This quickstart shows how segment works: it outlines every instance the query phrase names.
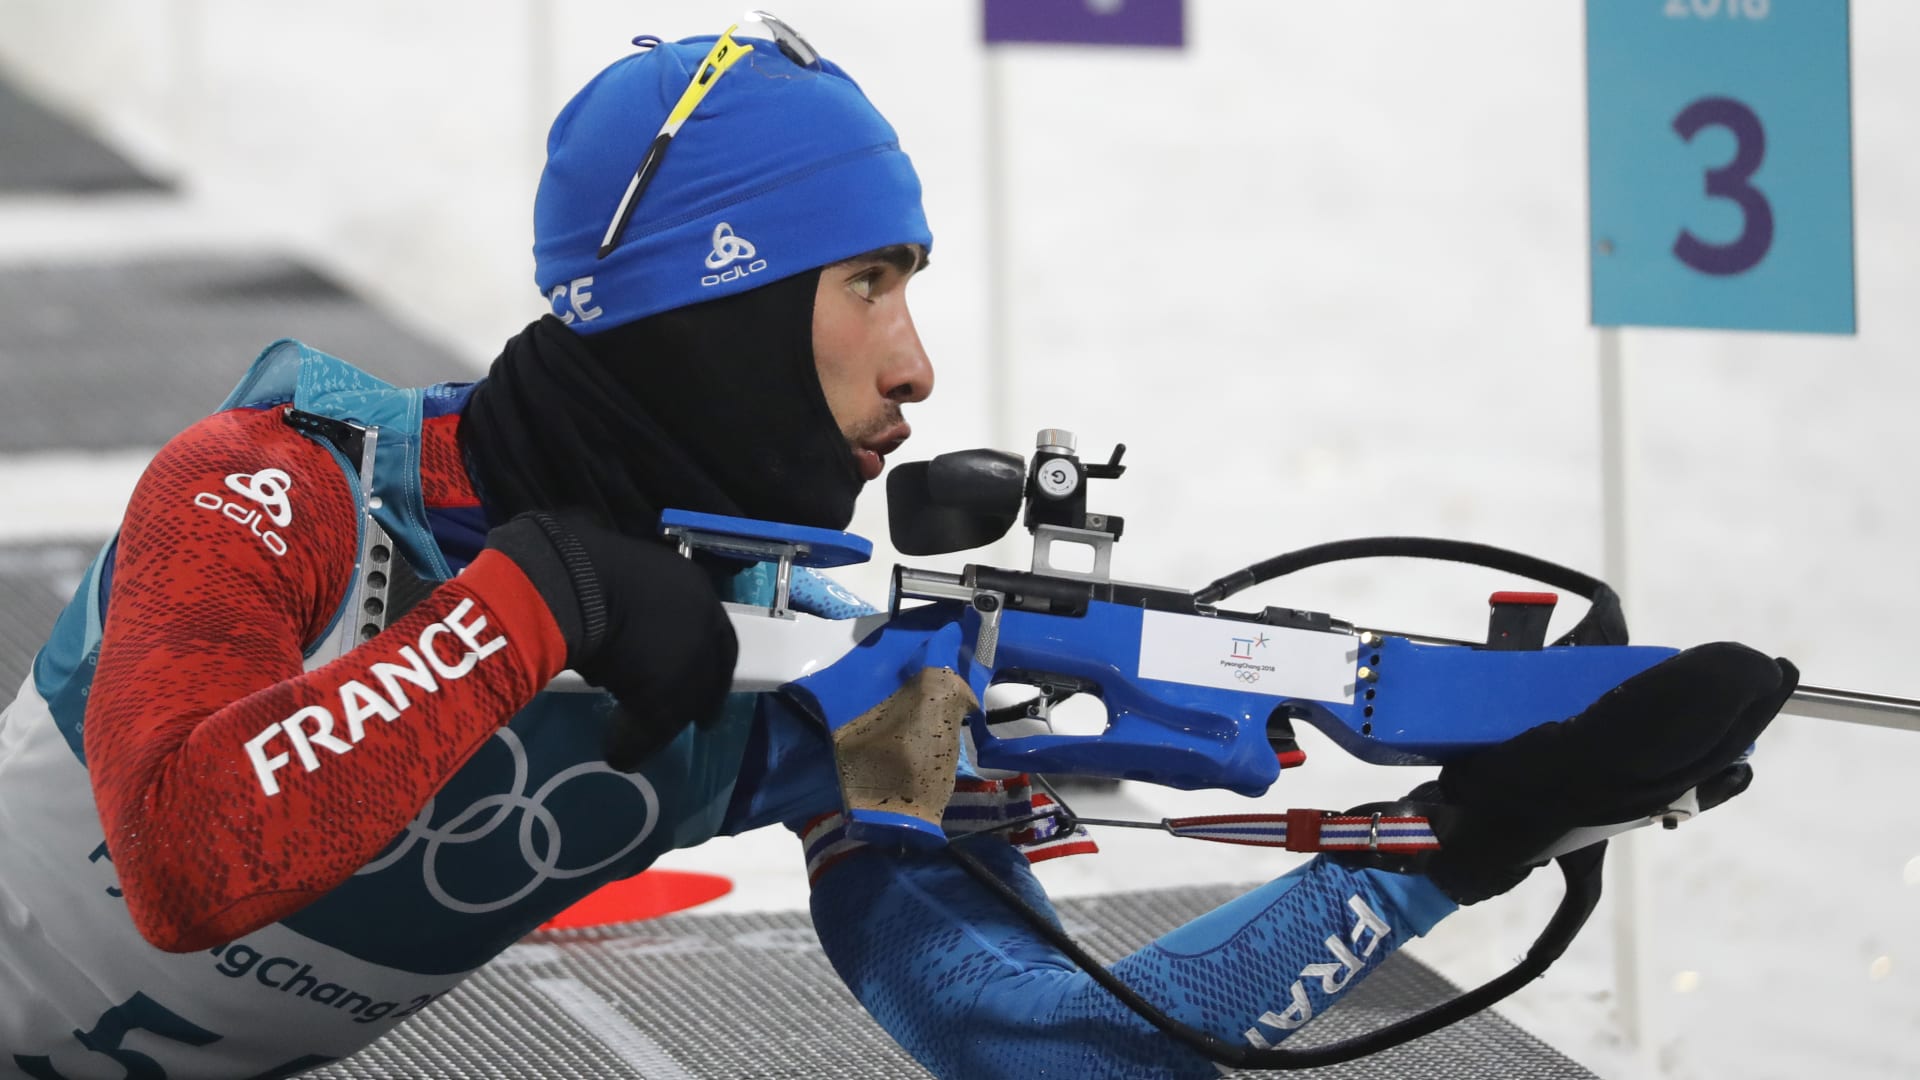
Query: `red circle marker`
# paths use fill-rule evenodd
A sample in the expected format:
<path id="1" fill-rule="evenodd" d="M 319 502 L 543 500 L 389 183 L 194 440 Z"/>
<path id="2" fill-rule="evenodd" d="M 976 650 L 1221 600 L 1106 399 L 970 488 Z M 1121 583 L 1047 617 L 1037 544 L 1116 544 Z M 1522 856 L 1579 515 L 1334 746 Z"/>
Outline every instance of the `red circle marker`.
<path id="1" fill-rule="evenodd" d="M 704 904 L 730 892 L 732 885 L 729 879 L 712 874 L 653 869 L 630 878 L 613 881 L 578 901 L 542 925 L 540 929 L 566 929 L 608 925 L 652 918 Z"/>

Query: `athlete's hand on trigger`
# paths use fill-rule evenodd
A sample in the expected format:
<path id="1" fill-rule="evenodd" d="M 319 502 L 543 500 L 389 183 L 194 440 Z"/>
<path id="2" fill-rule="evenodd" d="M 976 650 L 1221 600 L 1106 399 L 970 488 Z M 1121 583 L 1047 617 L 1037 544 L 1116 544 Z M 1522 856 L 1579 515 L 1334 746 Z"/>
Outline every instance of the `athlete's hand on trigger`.
<path id="1" fill-rule="evenodd" d="M 569 666 L 588 682 L 613 694 L 618 709 L 606 748 L 607 763 L 629 772 L 675 739 L 690 722 L 708 723 L 718 716 L 731 683 L 738 648 L 730 622 L 704 570 L 659 543 L 627 537 L 573 512 L 521 514 L 490 532 L 487 547 L 507 555 L 524 571 L 546 601 L 567 644 Z"/>
<path id="2" fill-rule="evenodd" d="M 1576 828 L 1627 822 L 1657 813 L 1693 789 L 1706 809 L 1745 791 L 1753 773 L 1741 759 L 1797 688 L 1799 675 L 1791 661 L 1771 658 L 1739 643 L 1719 642 L 1688 649 L 1624 681 L 1571 719 L 1546 723 L 1445 766 L 1436 781 L 1423 784 L 1407 797 L 1433 818 L 1442 847 L 1427 866 L 1427 875 L 1456 901 L 1466 905 L 1508 891 L 1540 864 L 1553 842 Z"/>

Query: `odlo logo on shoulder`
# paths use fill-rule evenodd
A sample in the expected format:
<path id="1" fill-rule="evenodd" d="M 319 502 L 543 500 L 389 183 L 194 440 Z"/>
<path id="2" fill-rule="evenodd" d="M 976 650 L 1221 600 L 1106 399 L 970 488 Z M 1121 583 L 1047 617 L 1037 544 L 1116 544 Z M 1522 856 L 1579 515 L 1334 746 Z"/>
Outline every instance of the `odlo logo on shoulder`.
<path id="1" fill-rule="evenodd" d="M 230 490 L 257 504 L 258 508 L 243 505 L 211 492 L 196 493 L 194 500 L 196 507 L 215 512 L 247 527 L 277 557 L 287 554 L 287 543 L 278 533 L 262 527 L 263 516 L 279 529 L 291 525 L 293 516 L 289 497 L 291 478 L 285 471 L 271 468 L 252 474 L 230 474 L 224 482 Z"/>
<path id="2" fill-rule="evenodd" d="M 765 269 L 768 264 L 765 259 L 757 258 L 757 250 L 750 241 L 734 233 L 732 226 L 726 222 L 720 222 L 714 229 L 711 239 L 712 249 L 704 261 L 709 269 L 729 268 L 718 273 L 708 274 L 701 278 L 701 286 L 710 287 L 736 280 Z M 744 266 L 735 264 L 745 262 Z"/>

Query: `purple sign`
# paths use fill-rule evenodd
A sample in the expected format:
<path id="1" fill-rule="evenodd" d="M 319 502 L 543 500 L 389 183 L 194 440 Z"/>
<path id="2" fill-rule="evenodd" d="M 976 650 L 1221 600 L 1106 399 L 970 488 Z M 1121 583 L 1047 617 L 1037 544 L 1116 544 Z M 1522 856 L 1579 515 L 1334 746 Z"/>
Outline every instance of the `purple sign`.
<path id="1" fill-rule="evenodd" d="M 1184 45 L 1184 0 L 985 0 L 985 39 L 988 44 L 1014 42 L 1176 47 Z"/>

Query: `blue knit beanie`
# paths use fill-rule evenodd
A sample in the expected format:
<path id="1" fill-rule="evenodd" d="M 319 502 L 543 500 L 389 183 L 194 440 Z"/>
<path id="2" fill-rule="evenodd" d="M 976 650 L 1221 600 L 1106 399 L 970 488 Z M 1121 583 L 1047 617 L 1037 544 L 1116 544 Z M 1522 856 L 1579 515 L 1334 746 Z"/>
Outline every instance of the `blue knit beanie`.
<path id="1" fill-rule="evenodd" d="M 639 199 L 621 242 L 602 260 L 596 252 L 638 164 L 715 37 L 660 44 L 612 63 L 573 97 L 554 122 L 534 208 L 536 281 L 557 316 L 583 335 L 741 291 L 889 245 L 909 243 L 932 247 L 918 178 L 893 129 L 845 72 L 826 60 L 800 68 L 771 41 L 736 38 L 755 47 L 718 79 L 671 142 L 656 175 Z"/>

